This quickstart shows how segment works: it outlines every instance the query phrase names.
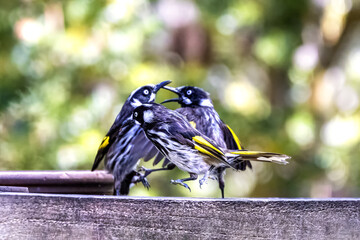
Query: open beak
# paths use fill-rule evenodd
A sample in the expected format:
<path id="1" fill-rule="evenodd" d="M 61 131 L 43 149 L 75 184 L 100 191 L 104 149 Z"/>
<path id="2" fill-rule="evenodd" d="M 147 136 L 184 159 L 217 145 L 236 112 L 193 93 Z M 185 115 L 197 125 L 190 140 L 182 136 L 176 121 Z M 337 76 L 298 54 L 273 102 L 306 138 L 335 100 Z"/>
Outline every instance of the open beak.
<path id="1" fill-rule="evenodd" d="M 161 104 L 171 102 L 179 102 L 182 100 L 179 98 L 174 98 L 172 99 L 168 99 L 164 101 L 161 102 Z"/>
<path id="2" fill-rule="evenodd" d="M 164 81 L 156 85 L 155 86 L 154 91 L 153 89 L 154 93 L 157 93 L 161 88 L 165 88 L 165 86 L 169 84 L 170 82 L 171 84 L 171 80 L 168 80 Z"/>
<path id="3" fill-rule="evenodd" d="M 163 88 L 170 91 L 175 93 L 180 96 L 180 93 L 176 88 L 165 86 Z M 168 99 L 162 102 L 161 103 L 161 104 L 169 102 L 180 102 L 181 100 L 181 98 L 174 98 L 172 99 Z"/>

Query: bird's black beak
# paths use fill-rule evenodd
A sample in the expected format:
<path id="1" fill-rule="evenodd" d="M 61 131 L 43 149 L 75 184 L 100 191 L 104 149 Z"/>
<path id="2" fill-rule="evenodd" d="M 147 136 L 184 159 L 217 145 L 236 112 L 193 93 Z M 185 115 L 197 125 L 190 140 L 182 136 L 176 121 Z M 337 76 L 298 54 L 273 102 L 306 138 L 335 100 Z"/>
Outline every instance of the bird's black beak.
<path id="1" fill-rule="evenodd" d="M 180 96 L 180 92 L 176 89 L 178 88 L 176 88 L 165 86 L 163 87 L 163 88 L 170 91 L 175 93 Z M 172 99 L 168 99 L 162 102 L 161 103 L 161 104 L 169 102 L 180 102 L 181 100 L 181 98 L 174 98 Z"/>
<path id="2" fill-rule="evenodd" d="M 171 80 L 168 80 L 164 81 L 156 85 L 155 86 L 154 91 L 153 89 L 154 93 L 156 93 L 162 88 L 163 88 L 170 83 L 171 83 Z"/>
<path id="3" fill-rule="evenodd" d="M 168 99 L 162 102 L 161 103 L 161 104 L 171 102 L 179 102 L 182 100 L 179 98 L 174 98 L 172 99 Z"/>

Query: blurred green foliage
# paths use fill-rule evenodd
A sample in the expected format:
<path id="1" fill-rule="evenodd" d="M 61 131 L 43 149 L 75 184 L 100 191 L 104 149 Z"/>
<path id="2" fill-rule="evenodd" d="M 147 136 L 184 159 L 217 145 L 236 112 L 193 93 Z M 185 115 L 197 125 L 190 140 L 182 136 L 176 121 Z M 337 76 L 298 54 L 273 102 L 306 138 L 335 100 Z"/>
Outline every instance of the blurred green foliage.
<path id="1" fill-rule="evenodd" d="M 285 153 L 294 157 L 288 166 L 275 166 L 267 164 L 254 164 L 254 170 L 239 173 L 229 170 L 226 177 L 226 195 L 230 197 L 254 196 L 259 197 L 304 197 L 359 196 L 360 176 L 359 150 L 360 134 L 359 120 L 360 44 L 356 40 L 360 32 L 360 27 L 350 27 L 359 21 L 360 6 L 356 2 L 341 0 L 317 1 L 258 0 L 198 1 L 165 0 L 161 1 L 132 0 L 104 1 L 73 0 L 63 1 L 0 1 L 0 170 L 90 169 L 99 144 L 130 92 L 139 86 L 169 79 L 173 80 L 172 86 L 196 85 L 210 92 L 216 108 L 223 120 L 233 128 L 247 148 Z M 169 180 L 186 176 L 182 171 L 176 170 L 152 175 L 148 178 L 153 188 L 148 191 L 140 186 L 132 188 L 131 195 L 199 196 L 214 197 L 220 195 L 216 181 L 211 181 L 201 190 L 196 182 L 190 184 L 192 192 L 169 184 Z M 157 102 L 174 96 L 168 91 L 160 91 Z M 171 108 L 176 109 L 177 104 L 167 104 Z"/>

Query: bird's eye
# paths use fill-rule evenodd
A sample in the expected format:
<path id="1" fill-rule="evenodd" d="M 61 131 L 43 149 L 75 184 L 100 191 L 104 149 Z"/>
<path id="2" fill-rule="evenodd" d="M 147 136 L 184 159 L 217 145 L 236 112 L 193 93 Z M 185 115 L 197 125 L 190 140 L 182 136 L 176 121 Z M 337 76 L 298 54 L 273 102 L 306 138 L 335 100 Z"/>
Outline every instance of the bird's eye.
<path id="1" fill-rule="evenodd" d="M 192 90 L 187 90 L 186 94 L 189 95 L 193 94 L 192 93 Z"/>
<path id="2" fill-rule="evenodd" d="M 134 117 L 136 118 L 138 116 L 138 112 L 134 112 Z"/>
<path id="3" fill-rule="evenodd" d="M 149 94 L 149 90 L 147 89 L 146 88 L 143 92 L 144 95 L 148 95 Z"/>

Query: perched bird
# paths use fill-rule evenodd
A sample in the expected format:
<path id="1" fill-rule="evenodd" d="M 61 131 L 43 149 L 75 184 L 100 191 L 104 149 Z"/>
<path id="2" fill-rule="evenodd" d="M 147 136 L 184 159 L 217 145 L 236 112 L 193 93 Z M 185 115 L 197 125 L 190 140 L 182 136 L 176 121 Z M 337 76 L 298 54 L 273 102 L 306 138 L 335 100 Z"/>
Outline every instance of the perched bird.
<path id="1" fill-rule="evenodd" d="M 150 187 L 145 177 L 135 170 L 139 159 L 143 158 L 146 162 L 155 156 L 154 165 L 162 160 L 163 156 L 146 137 L 142 129 L 132 121 L 132 113 L 134 109 L 144 103 L 150 103 L 154 101 L 157 93 L 160 88 L 170 83 L 172 81 L 164 81 L 156 85 L 148 85 L 140 87 L 132 92 L 124 104 L 110 129 L 102 141 L 99 147 L 92 168 L 92 172 L 96 169 L 103 158 L 105 158 L 105 167 L 107 171 L 113 174 L 115 183 L 115 195 L 126 195 L 129 193 L 130 185 L 141 180 L 145 187 Z M 163 165 L 166 165 L 170 162 L 166 159 Z M 168 168 L 175 167 L 171 163 Z"/>
<path id="2" fill-rule="evenodd" d="M 162 103 L 173 102 L 178 102 L 182 107 L 175 110 L 183 115 L 189 122 L 193 123 L 194 127 L 211 139 L 220 147 L 225 149 L 244 150 L 239 139 L 235 134 L 233 130 L 220 119 L 220 117 L 214 108 L 209 93 L 198 87 L 184 86 L 175 88 L 167 86 L 162 87 L 177 94 L 178 98 L 169 99 L 162 102 Z M 226 167 L 221 167 L 216 169 L 215 174 L 218 181 L 222 196 L 224 199 L 224 191 L 225 183 L 224 176 Z M 249 160 L 239 161 L 239 164 L 236 168 L 243 171 L 247 168 L 253 168 Z"/>
<path id="3" fill-rule="evenodd" d="M 237 170 L 239 169 L 239 162 L 246 160 L 266 162 L 272 162 L 282 164 L 287 164 L 286 160 L 291 157 L 281 154 L 242 150 L 234 150 L 221 147 L 205 135 L 197 130 L 186 120 L 184 116 L 177 112 L 169 109 L 159 104 L 153 103 L 149 104 L 144 104 L 134 109 L 133 116 L 135 123 L 140 125 L 148 138 L 164 156 L 182 170 L 189 173 L 191 177 L 183 179 L 171 180 L 171 183 L 182 185 L 190 190 L 189 186 L 183 182 L 197 179 L 199 175 L 204 175 L 200 181 L 200 187 L 206 181 L 209 176 L 217 176 L 217 168 L 230 167 Z"/>

